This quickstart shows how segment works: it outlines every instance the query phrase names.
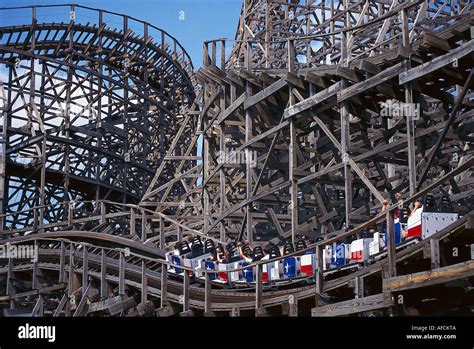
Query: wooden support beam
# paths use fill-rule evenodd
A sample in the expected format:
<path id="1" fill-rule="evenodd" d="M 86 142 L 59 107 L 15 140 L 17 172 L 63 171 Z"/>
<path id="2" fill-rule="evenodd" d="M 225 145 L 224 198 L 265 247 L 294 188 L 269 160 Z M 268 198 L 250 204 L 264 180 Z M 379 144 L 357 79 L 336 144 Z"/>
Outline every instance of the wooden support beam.
<path id="1" fill-rule="evenodd" d="M 58 317 L 63 310 L 69 299 L 67 293 L 65 293 L 62 297 L 58 305 L 53 314 L 53 317 Z"/>
<path id="2" fill-rule="evenodd" d="M 309 97 L 305 100 L 298 103 L 286 109 L 285 108 L 284 116 L 286 119 L 291 117 L 317 105 L 327 100 L 332 97 L 336 96 L 342 85 L 341 82 L 337 82 L 326 89 L 325 89 Z"/>
<path id="3" fill-rule="evenodd" d="M 124 295 L 125 293 L 125 259 L 124 252 L 122 251 L 120 251 L 119 262 L 119 281 L 118 294 L 120 295 Z"/>
<path id="4" fill-rule="evenodd" d="M 442 56 L 436 58 L 419 66 L 410 69 L 403 72 L 399 74 L 399 85 L 406 84 L 406 83 L 412 81 L 419 79 L 424 76 L 444 67 L 469 54 L 474 51 L 474 39 L 471 40 L 454 49 Z"/>
<path id="5" fill-rule="evenodd" d="M 148 278 L 146 272 L 146 264 L 145 260 L 142 260 L 141 267 L 141 303 L 145 303 L 147 302 L 148 288 Z"/>
<path id="6" fill-rule="evenodd" d="M 101 298 L 104 299 L 108 297 L 108 287 L 106 278 L 107 276 L 107 258 L 105 249 L 101 249 L 101 275 L 100 282 Z"/>
<path id="7" fill-rule="evenodd" d="M 324 259 L 323 261 L 324 255 L 323 246 L 316 246 L 316 257 L 315 278 L 315 300 L 316 306 L 318 306 L 322 304 L 322 295 L 324 286 L 324 282 L 323 269 Z"/>
<path id="8" fill-rule="evenodd" d="M 430 249 L 431 267 L 432 269 L 436 269 L 440 268 L 440 251 L 439 240 L 437 239 L 431 239 L 430 242 Z"/>
<path id="9" fill-rule="evenodd" d="M 161 286 L 160 291 L 161 289 L 160 305 L 163 309 L 168 303 L 167 298 L 167 290 L 168 274 L 166 265 L 162 265 L 161 274 Z"/>
<path id="10" fill-rule="evenodd" d="M 91 284 L 88 284 L 86 288 L 84 288 L 84 284 L 82 288 L 83 291 L 81 299 L 73 315 L 73 317 L 78 317 L 82 315 L 83 311 L 85 311 L 84 307 L 86 306 L 87 297 L 89 293 L 90 287 L 91 289 Z"/>
<path id="11" fill-rule="evenodd" d="M 210 278 L 208 273 L 205 273 L 205 294 L 204 309 L 204 313 L 206 314 L 211 312 L 212 307 L 211 298 L 212 286 Z"/>
<path id="12" fill-rule="evenodd" d="M 232 317 L 240 317 L 240 308 L 236 307 L 235 307 L 231 309 L 230 316 Z"/>
<path id="13" fill-rule="evenodd" d="M 422 287 L 431 286 L 474 276 L 474 259 L 466 262 L 456 264 L 432 270 L 415 273 L 386 279 L 383 282 L 383 288 L 384 292 L 398 292 Z"/>
<path id="14" fill-rule="evenodd" d="M 183 282 L 183 287 L 182 285 L 183 292 L 181 302 L 182 300 L 182 312 L 185 313 L 189 311 L 191 309 L 189 308 L 190 294 L 189 275 L 187 271 L 184 271 Z"/>
<path id="15" fill-rule="evenodd" d="M 244 109 L 247 109 L 266 99 L 272 95 L 277 92 L 288 84 L 284 77 L 278 80 L 271 85 L 267 87 L 261 91 L 251 96 L 244 101 Z"/>
<path id="16" fill-rule="evenodd" d="M 297 317 L 298 315 L 298 302 L 297 298 L 293 295 L 289 295 L 288 300 L 288 305 L 289 307 L 288 312 L 288 316 L 291 317 Z"/>
<path id="17" fill-rule="evenodd" d="M 255 309 L 256 313 L 262 309 L 263 307 L 263 281 L 262 277 L 263 265 L 261 264 L 257 264 L 256 269 L 256 277 L 255 304 Z"/>
<path id="18" fill-rule="evenodd" d="M 66 271 L 65 273 L 66 263 L 66 251 L 65 242 L 63 241 L 61 241 L 60 254 L 60 264 L 59 269 L 60 267 L 59 274 L 59 282 L 64 282 L 66 277 L 65 278 Z"/>
<path id="19" fill-rule="evenodd" d="M 83 254 L 82 261 L 83 259 L 82 267 L 83 265 L 82 280 L 82 285 L 83 289 L 89 284 L 88 279 L 88 268 L 89 268 L 88 264 L 89 260 L 88 253 L 88 249 L 86 244 L 83 245 Z"/>
<path id="20" fill-rule="evenodd" d="M 111 305 L 108 309 L 109 314 L 112 316 L 122 313 L 132 308 L 137 306 L 136 302 L 133 297 L 127 297 Z"/>
<path id="21" fill-rule="evenodd" d="M 399 75 L 399 72 L 405 67 L 405 63 L 401 62 L 389 68 L 384 70 L 377 74 L 361 82 L 348 87 L 337 93 L 337 101 L 342 102 L 347 100 L 369 90 L 370 89 L 379 85 Z"/>
<path id="22" fill-rule="evenodd" d="M 157 317 L 168 317 L 175 316 L 177 313 L 176 309 L 170 305 L 167 305 L 156 310 L 155 313 Z"/>
<path id="23" fill-rule="evenodd" d="M 313 317 L 328 317 L 345 316 L 389 307 L 394 305 L 393 299 L 390 293 L 383 293 L 375 295 L 353 299 L 337 303 L 326 305 L 321 307 L 313 308 L 311 313 Z"/>
<path id="24" fill-rule="evenodd" d="M 390 212 L 387 212 L 386 219 L 387 223 L 388 239 L 387 243 L 388 259 L 388 276 L 393 278 L 396 274 L 396 246 L 395 242 L 394 211 Z"/>

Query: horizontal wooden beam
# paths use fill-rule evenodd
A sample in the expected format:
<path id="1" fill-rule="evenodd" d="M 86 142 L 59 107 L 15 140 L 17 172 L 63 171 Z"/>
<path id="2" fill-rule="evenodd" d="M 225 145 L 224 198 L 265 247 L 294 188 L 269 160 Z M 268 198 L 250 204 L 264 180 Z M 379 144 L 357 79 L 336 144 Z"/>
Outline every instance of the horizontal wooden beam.
<path id="1" fill-rule="evenodd" d="M 285 108 L 284 117 L 287 118 L 302 112 L 336 95 L 339 90 L 340 90 L 341 86 L 341 82 L 337 82 L 326 89 L 321 91 L 294 105 L 286 109 Z"/>
<path id="2" fill-rule="evenodd" d="M 389 307 L 394 305 L 393 299 L 390 293 L 382 293 L 380 294 L 364 297 L 327 305 L 319 307 L 313 308 L 311 313 L 313 317 L 341 316 L 354 314 Z"/>
<path id="3" fill-rule="evenodd" d="M 383 290 L 389 292 L 396 292 L 439 284 L 468 277 L 474 276 L 474 261 L 473 260 L 432 270 L 384 279 L 383 284 Z"/>

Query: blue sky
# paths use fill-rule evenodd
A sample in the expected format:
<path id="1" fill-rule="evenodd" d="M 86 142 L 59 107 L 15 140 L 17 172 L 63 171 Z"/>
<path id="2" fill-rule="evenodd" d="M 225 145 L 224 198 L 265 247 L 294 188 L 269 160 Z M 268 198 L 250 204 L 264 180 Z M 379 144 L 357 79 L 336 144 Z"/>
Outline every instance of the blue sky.
<path id="1" fill-rule="evenodd" d="M 240 13 L 242 1 L 238 0 L 75 0 L 0 0 L 0 7 L 15 6 L 37 5 L 75 3 L 86 6 L 105 9 L 111 11 L 125 14 L 146 21 L 163 29 L 178 39 L 190 55 L 196 68 L 202 65 L 202 41 L 224 37 L 233 39 L 234 37 Z M 27 19 L 20 15 L 16 18 L 5 18 L 0 12 L 0 21 L 2 25 L 11 24 L 5 22 L 16 21 L 23 22 Z M 185 19 L 180 21 L 180 11 L 184 11 Z M 48 9 L 52 16 L 60 10 Z M 60 22 L 59 17 L 56 21 Z"/>

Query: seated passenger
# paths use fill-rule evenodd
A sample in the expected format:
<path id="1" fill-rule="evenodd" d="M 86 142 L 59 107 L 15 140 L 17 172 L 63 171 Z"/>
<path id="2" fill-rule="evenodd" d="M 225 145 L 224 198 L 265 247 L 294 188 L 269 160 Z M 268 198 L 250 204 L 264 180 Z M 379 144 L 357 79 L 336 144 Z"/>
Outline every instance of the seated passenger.
<path id="1" fill-rule="evenodd" d="M 229 250 L 227 248 L 224 253 L 224 257 L 222 261 L 222 263 L 229 264 L 227 263 L 231 263 L 232 258 Z"/>
<path id="2" fill-rule="evenodd" d="M 415 212 L 415 211 L 421 208 L 422 206 L 421 200 L 419 199 L 417 199 L 414 205 L 414 208 L 410 215 L 411 217 Z"/>
<path id="3" fill-rule="evenodd" d="M 179 256 L 180 255 L 180 251 L 181 243 L 178 241 L 177 241 L 174 246 L 173 255 Z"/>
<path id="4" fill-rule="evenodd" d="M 264 251 L 264 256 L 260 259 L 263 260 L 269 260 L 270 258 L 270 253 L 271 251 L 269 246 L 267 246 L 269 245 L 265 246 Z"/>
<path id="5" fill-rule="evenodd" d="M 251 253 L 252 250 L 250 244 L 249 246 L 248 241 L 246 245 L 243 245 L 240 241 L 238 244 L 239 255 L 245 262 L 249 263 L 253 262 L 253 257 Z M 244 248 L 247 247 L 248 245 L 248 248 Z"/>
<path id="6" fill-rule="evenodd" d="M 220 263 L 222 263 L 224 258 L 225 254 L 221 245 L 219 244 L 215 249 L 215 256 L 211 255 L 211 260 L 215 260 Z"/>

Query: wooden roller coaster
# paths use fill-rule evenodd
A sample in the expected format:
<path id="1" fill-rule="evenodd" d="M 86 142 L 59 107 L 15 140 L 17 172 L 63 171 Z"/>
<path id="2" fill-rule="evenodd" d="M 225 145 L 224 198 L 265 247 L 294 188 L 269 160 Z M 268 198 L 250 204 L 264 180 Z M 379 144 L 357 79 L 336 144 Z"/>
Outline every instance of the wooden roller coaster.
<path id="1" fill-rule="evenodd" d="M 0 305 L 5 316 L 341 316 L 470 315 L 474 309 L 473 110 L 474 9 L 470 1 L 329 0 L 244 0 L 235 38 L 204 42 L 202 67 L 195 72 L 185 49 L 165 31 L 132 17 L 76 5 L 61 5 L 67 20 L 56 23 L 40 16 L 52 6 L 0 8 L 0 14 L 30 13 L 32 22 L 0 28 L 0 63 L 8 68 L 2 76 L 1 232 L 2 251 L 16 252 L 0 259 Z M 246 263 L 237 263 L 215 270 L 176 251 L 190 236 L 211 241 L 216 245 L 244 241 L 254 247 L 291 245 L 295 250 Z M 387 246 L 353 264 L 327 260 L 327 251 L 359 241 L 372 242 L 385 231 Z M 424 205 L 417 239 L 397 238 L 405 210 L 414 211 L 421 199 Z M 289 258 L 301 261 L 304 255 L 310 258 L 310 272 L 291 277 L 281 268 Z M 33 258 L 19 255 L 23 247 L 32 247 Z M 251 270 L 254 276 L 244 282 L 244 272 Z M 441 224 L 445 213 L 456 218 Z M 429 210 L 427 196 L 437 203 Z M 448 199 L 449 212 L 440 207 Z M 123 26 L 111 27 L 119 19 Z"/>

